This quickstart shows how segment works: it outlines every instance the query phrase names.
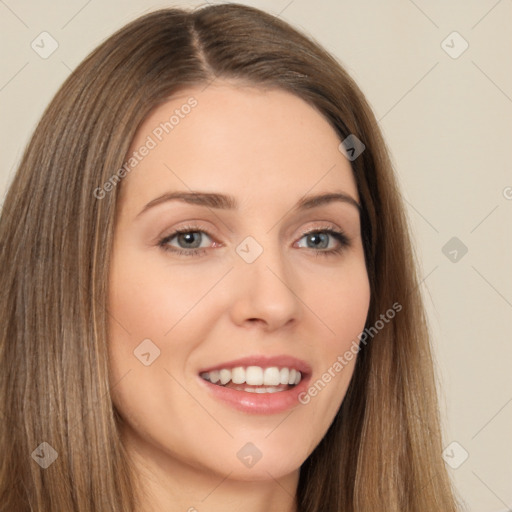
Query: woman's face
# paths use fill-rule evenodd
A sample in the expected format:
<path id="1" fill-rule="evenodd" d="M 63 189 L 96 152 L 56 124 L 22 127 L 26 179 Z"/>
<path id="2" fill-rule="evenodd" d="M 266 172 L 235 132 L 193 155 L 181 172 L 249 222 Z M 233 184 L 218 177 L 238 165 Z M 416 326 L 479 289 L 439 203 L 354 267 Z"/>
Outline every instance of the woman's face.
<path id="1" fill-rule="evenodd" d="M 184 92 L 155 110 L 139 129 L 129 153 L 133 167 L 122 180 L 109 285 L 111 380 L 114 404 L 124 420 L 123 434 L 145 463 L 181 472 L 199 471 L 239 480 L 281 478 L 296 471 L 323 437 L 341 405 L 356 362 L 342 356 L 355 346 L 368 312 L 370 293 L 360 232 L 359 199 L 350 164 L 338 148 L 340 142 L 330 124 L 313 108 L 291 93 L 221 83 Z"/>

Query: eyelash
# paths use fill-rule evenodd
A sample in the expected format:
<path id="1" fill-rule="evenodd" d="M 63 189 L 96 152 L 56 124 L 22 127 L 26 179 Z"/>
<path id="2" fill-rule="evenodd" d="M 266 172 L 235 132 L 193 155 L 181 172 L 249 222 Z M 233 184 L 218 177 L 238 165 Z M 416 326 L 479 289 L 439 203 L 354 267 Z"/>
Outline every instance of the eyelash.
<path id="1" fill-rule="evenodd" d="M 178 249 L 167 244 L 172 240 L 172 239 L 181 234 L 196 233 L 203 233 L 212 238 L 210 234 L 204 229 L 202 229 L 198 226 L 185 226 L 164 237 L 158 241 L 158 246 L 167 252 L 171 252 L 180 256 L 195 256 L 206 253 L 206 248 L 184 249 Z M 343 252 L 345 248 L 349 246 L 350 242 L 347 236 L 341 231 L 337 231 L 330 227 L 323 228 L 316 228 L 309 231 L 303 232 L 299 240 L 306 236 L 322 233 L 328 234 L 338 241 L 339 245 L 337 248 L 326 250 L 308 248 L 315 251 L 317 256 L 334 256 Z"/>

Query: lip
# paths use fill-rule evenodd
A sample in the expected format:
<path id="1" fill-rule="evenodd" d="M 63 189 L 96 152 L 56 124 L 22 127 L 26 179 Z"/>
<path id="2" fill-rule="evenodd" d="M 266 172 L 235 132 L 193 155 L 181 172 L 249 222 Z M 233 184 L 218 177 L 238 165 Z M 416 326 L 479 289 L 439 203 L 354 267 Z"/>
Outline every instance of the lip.
<path id="1" fill-rule="evenodd" d="M 219 364 L 203 369 L 199 373 L 203 373 L 224 368 L 229 369 L 239 366 L 254 366 L 269 367 L 273 366 L 294 368 L 300 371 L 302 376 L 300 383 L 288 390 L 274 393 L 254 393 L 237 390 L 213 384 L 198 376 L 200 383 L 213 397 L 230 406 L 242 412 L 263 415 L 280 413 L 299 405 L 298 396 L 307 389 L 312 372 L 310 365 L 303 361 L 291 356 L 282 355 L 273 357 L 263 356 L 251 356 Z"/>

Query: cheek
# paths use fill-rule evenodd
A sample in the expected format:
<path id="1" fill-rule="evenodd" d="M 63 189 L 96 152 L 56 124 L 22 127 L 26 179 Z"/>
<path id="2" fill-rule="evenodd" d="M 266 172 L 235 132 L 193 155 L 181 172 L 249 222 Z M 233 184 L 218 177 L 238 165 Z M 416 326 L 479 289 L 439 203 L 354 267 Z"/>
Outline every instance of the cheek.
<path id="1" fill-rule="evenodd" d="M 214 272 L 192 266 L 181 267 L 162 264 L 162 258 L 154 264 L 143 256 L 135 254 L 132 256 L 127 254 L 113 262 L 110 283 L 110 296 L 109 305 L 113 318 L 129 332 L 131 340 L 150 338 L 171 340 L 173 334 L 197 309 L 201 309 L 201 302 L 205 298 L 222 269 Z"/>
<path id="2" fill-rule="evenodd" d="M 178 452 L 190 426 L 184 418 L 199 418 L 204 411 L 192 400 L 185 389 L 190 388 L 191 376 L 185 371 L 191 354 L 205 338 L 211 322 L 205 321 L 204 312 L 211 314 L 214 301 L 203 300 L 211 287 L 214 276 L 194 270 L 192 264 L 185 271 L 162 264 L 152 265 L 144 255 L 125 251 L 122 255 L 118 252 L 111 265 L 109 307 L 110 319 L 109 328 L 110 380 L 113 391 L 112 396 L 114 404 L 127 423 L 139 433 L 172 451 Z M 169 436 L 168 427 L 172 423 L 175 434 Z"/>
<path id="3" fill-rule="evenodd" d="M 318 333 L 322 333 L 324 354 L 342 351 L 355 340 L 364 328 L 370 303 L 370 287 L 367 272 L 362 255 L 358 251 L 345 260 L 338 266 L 328 269 L 316 270 L 312 279 L 302 279 L 302 295 L 307 298 L 307 306 L 316 314 L 322 325 L 318 327 Z"/>
<path id="4" fill-rule="evenodd" d="M 320 321 L 315 323 L 310 332 L 311 348 L 317 354 L 317 364 L 315 375 L 305 393 L 300 398 L 301 403 L 309 410 L 310 418 L 321 418 L 312 422 L 312 426 L 318 430 L 311 433 L 317 443 L 321 439 L 340 407 L 353 374 L 357 357 L 359 344 L 359 336 L 364 329 L 370 303 L 370 288 L 367 272 L 362 258 L 352 258 L 326 274 L 317 271 L 315 280 L 309 283 L 307 295 L 304 288 L 303 295 L 308 298 L 307 306 L 317 315 Z"/>
<path id="5" fill-rule="evenodd" d="M 162 411 L 162 404 L 156 400 L 162 390 L 166 390 L 166 397 L 159 397 L 164 401 L 172 395 L 182 411 L 191 400 L 186 394 L 181 397 L 181 387 L 169 377 L 169 373 L 188 386 L 195 375 L 187 372 L 196 350 L 208 338 L 214 321 L 227 305 L 216 300 L 215 294 L 209 293 L 213 286 L 229 267 L 214 268 L 203 266 L 185 265 L 180 268 L 166 264 L 162 258 L 152 262 L 141 252 L 118 251 L 112 262 L 109 287 L 109 333 L 110 379 L 116 390 L 118 408 L 135 423 L 139 424 L 137 415 L 143 417 L 151 404 L 155 411 Z"/>

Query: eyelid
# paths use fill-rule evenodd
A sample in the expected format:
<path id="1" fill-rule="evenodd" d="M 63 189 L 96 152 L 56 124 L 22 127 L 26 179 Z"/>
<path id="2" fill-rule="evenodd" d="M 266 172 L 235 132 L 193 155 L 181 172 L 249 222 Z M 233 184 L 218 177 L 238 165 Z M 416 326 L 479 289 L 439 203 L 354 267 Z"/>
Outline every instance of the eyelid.
<path id="1" fill-rule="evenodd" d="M 322 250 L 316 250 L 313 248 L 308 248 L 313 251 L 318 255 L 325 255 L 325 256 L 334 254 L 339 253 L 352 244 L 351 239 L 347 235 L 344 230 L 341 229 L 332 225 L 325 225 L 322 227 L 316 227 L 304 230 L 301 236 L 295 243 L 299 242 L 303 237 L 318 233 L 327 233 L 330 237 L 335 239 L 338 243 L 338 247 L 332 249 Z"/>
<path id="2" fill-rule="evenodd" d="M 196 221 L 191 221 L 183 225 L 180 225 L 170 230 L 165 231 L 169 233 L 166 235 L 162 235 L 158 236 L 158 240 L 169 239 L 177 235 L 182 233 L 195 232 L 203 232 L 211 238 L 216 238 L 212 233 L 213 229 L 210 228 L 203 224 L 199 223 L 193 223 Z"/>
<path id="3" fill-rule="evenodd" d="M 192 254 L 197 251 L 204 251 L 211 247 L 204 247 L 185 249 L 169 245 L 170 241 L 181 234 L 194 232 L 195 233 L 201 233 L 209 238 L 215 246 L 220 247 L 222 244 L 216 241 L 215 237 L 210 232 L 210 230 L 198 224 L 199 225 L 187 225 L 176 228 L 168 235 L 163 236 L 158 238 L 158 245 L 164 249 L 173 252 L 189 253 Z"/>

